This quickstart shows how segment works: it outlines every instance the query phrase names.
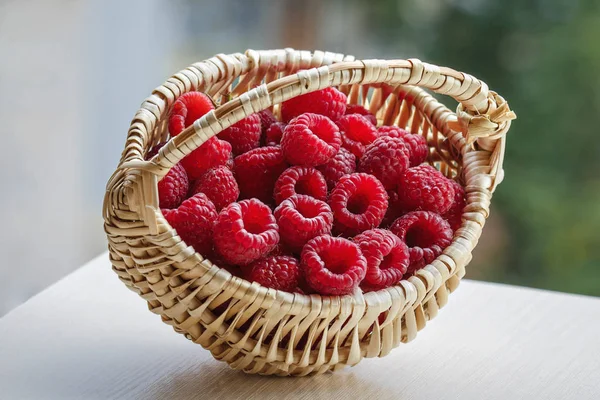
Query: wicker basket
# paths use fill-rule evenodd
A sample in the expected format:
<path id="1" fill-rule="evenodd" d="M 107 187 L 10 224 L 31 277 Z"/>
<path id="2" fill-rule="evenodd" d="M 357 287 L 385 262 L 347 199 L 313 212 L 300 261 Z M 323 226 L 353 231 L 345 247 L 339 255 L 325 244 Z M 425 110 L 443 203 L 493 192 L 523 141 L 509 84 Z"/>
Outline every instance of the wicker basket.
<path id="1" fill-rule="evenodd" d="M 318 51 L 311 52 L 287 49 L 270 51 L 248 51 L 244 54 L 220 55 L 182 70 L 156 89 L 144 102 L 132 121 L 120 164 L 108 184 L 103 209 L 113 269 L 124 283 L 148 302 L 149 308 L 177 331 L 210 351 L 215 358 L 226 362 L 233 368 L 255 374 L 298 375 L 317 374 L 357 364 L 364 357 L 383 357 L 401 343 L 410 341 L 448 300 L 448 296 L 459 284 L 488 215 L 491 195 L 503 176 L 502 164 L 506 133 L 514 116 L 503 98 L 488 89 L 486 84 L 469 75 L 415 60 L 355 60 L 350 56 Z M 434 262 L 394 287 L 370 293 L 336 297 L 293 294 L 265 288 L 237 277 L 213 264 L 184 243 L 163 217 L 158 206 L 157 182 L 180 160 L 211 137 L 252 113 L 274 107 L 291 97 L 335 85 L 347 94 L 350 102 L 365 105 L 384 124 L 395 124 L 425 136 L 430 148 L 428 161 L 450 177 L 456 177 L 466 185 L 467 205 L 463 212 L 462 223 L 451 244 Z M 168 138 L 167 119 L 171 106 L 181 94 L 195 90 L 207 93 L 222 103 L 169 142 L 149 162 L 143 159 L 150 148 Z M 420 87 L 451 96 L 460 103 L 455 114 Z"/>

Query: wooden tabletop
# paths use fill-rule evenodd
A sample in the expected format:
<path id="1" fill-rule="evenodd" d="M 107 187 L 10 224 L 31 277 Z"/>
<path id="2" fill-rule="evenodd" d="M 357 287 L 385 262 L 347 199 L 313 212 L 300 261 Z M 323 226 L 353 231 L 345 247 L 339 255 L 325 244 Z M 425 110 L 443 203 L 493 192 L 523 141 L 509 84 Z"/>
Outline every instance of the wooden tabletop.
<path id="1" fill-rule="evenodd" d="M 212 358 L 210 353 L 175 333 L 147 309 L 144 301 L 125 287 L 111 270 L 107 254 L 103 254 L 0 319 L 0 399 L 271 399 L 347 399 L 362 398 L 385 399 L 600 399 L 600 299 L 465 280 L 438 316 L 410 344 L 402 345 L 385 358 L 363 360 L 358 366 L 312 378 L 290 378 L 251 376 L 233 370 Z"/>

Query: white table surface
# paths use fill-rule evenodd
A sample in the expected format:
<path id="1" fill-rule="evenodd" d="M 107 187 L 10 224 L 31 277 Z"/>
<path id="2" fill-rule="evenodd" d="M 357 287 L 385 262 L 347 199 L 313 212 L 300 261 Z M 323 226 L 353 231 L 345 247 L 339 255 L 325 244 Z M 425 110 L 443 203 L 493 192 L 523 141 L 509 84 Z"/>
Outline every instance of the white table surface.
<path id="1" fill-rule="evenodd" d="M 362 398 L 385 399 L 600 399 L 600 299 L 492 284 L 464 281 L 438 316 L 410 344 L 402 345 L 385 358 L 364 360 L 356 367 L 312 378 L 290 378 L 251 376 L 230 369 L 224 364 L 213 359 L 208 352 L 175 333 L 156 316 L 147 310 L 145 302 L 134 293 L 127 290 L 111 270 L 107 254 L 103 254 L 0 319 L 0 399 L 99 399 L 120 398 L 159 399 L 266 399 L 345 399 Z"/>

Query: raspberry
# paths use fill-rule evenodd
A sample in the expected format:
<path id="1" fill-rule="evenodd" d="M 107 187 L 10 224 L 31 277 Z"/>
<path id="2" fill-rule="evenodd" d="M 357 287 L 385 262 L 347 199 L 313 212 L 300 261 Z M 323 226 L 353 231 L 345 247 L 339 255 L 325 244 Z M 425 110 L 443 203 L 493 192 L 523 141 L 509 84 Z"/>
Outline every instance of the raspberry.
<path id="1" fill-rule="evenodd" d="M 450 180 L 450 184 L 451 184 L 454 190 L 455 195 L 454 196 L 453 202 L 450 208 L 446 213 L 442 215 L 449 223 L 453 230 L 457 230 L 461 226 L 462 222 L 462 212 L 466 204 L 466 197 L 464 188 L 457 182 L 453 180 Z"/>
<path id="2" fill-rule="evenodd" d="M 426 161 L 428 153 L 428 148 L 427 143 L 424 137 L 420 135 L 413 134 L 403 129 L 396 126 L 381 126 L 378 130 L 380 136 L 386 136 L 403 139 L 410 150 L 410 166 L 413 167 L 421 164 Z"/>
<path id="3" fill-rule="evenodd" d="M 408 269 L 409 263 L 409 252 L 407 246 L 395 235 L 388 230 L 378 229 L 373 229 L 362 233 L 354 238 L 353 240 L 360 248 L 367 261 L 367 270 L 364 281 L 361 285 L 366 285 L 372 289 L 389 287 L 399 282 Z"/>
<path id="4" fill-rule="evenodd" d="M 421 210 L 435 212 L 439 214 L 443 214 L 449 210 L 453 202 L 455 193 L 449 179 L 447 178 L 430 165 L 425 164 L 407 169 L 400 177 L 398 188 L 399 202 L 406 211 Z"/>
<path id="5" fill-rule="evenodd" d="M 233 203 L 224 208 L 219 214 L 214 229 L 214 242 L 216 251 L 227 263 L 239 265 L 246 265 L 269 253 L 276 246 L 279 241 L 278 227 L 271 211 L 266 205 L 256 199 L 249 199 L 237 203 Z"/>
<path id="6" fill-rule="evenodd" d="M 452 230 L 448 222 L 439 215 L 435 213 L 426 211 L 415 211 L 407 214 L 395 221 L 389 230 L 396 235 L 407 244 L 409 250 L 410 260 L 410 264 L 407 272 L 411 274 L 430 263 L 451 243 L 452 237 Z"/>
<path id="7" fill-rule="evenodd" d="M 377 139 L 378 135 L 377 129 L 369 121 L 366 117 L 358 114 L 348 114 L 337 120 L 336 124 L 338 125 L 342 136 L 342 146 L 353 153 L 357 158 L 361 158 L 366 146 L 370 144 Z"/>
<path id="8" fill-rule="evenodd" d="M 317 168 L 324 176 L 328 185 L 331 190 L 342 176 L 356 172 L 356 158 L 354 154 L 342 147 L 339 150 L 337 154 L 325 164 L 317 167 Z"/>
<path id="9" fill-rule="evenodd" d="M 175 229 L 182 240 L 188 245 L 193 247 L 196 252 L 206 255 L 210 254 L 212 250 L 212 240 L 213 228 L 218 214 L 213 204 L 204 193 L 199 193 L 182 202 L 178 208 L 174 209 L 161 209 L 162 213 L 171 226 Z"/>
<path id="10" fill-rule="evenodd" d="M 266 131 L 265 136 L 265 146 L 279 145 L 281 141 L 286 124 L 284 123 L 276 122 L 270 126 Z"/>
<path id="11" fill-rule="evenodd" d="M 386 228 L 390 226 L 394 221 L 405 213 L 402 207 L 397 191 L 395 190 L 387 190 L 388 198 L 388 208 L 384 218 L 380 225 L 381 228 Z"/>
<path id="12" fill-rule="evenodd" d="M 273 203 L 273 192 L 276 180 L 288 166 L 284 160 L 283 155 L 279 146 L 269 146 L 255 149 L 241 155 L 234 159 L 234 173 L 236 177 L 240 191 L 241 198 L 256 198 L 268 204 Z"/>
<path id="13" fill-rule="evenodd" d="M 225 165 L 229 160 L 231 156 L 231 145 L 227 142 L 214 137 L 204 143 L 191 153 L 184 158 L 181 162 L 188 174 L 188 177 L 193 180 L 200 178 L 205 172 L 214 167 Z"/>
<path id="14" fill-rule="evenodd" d="M 257 114 L 260 120 L 261 126 L 261 131 L 263 135 L 265 134 L 267 130 L 273 123 L 277 122 L 277 120 L 269 108 L 264 110 L 257 113 Z"/>
<path id="15" fill-rule="evenodd" d="M 299 263 L 294 257 L 286 256 L 275 256 L 261 259 L 251 264 L 251 269 L 248 275 L 248 280 L 258 283 L 265 287 L 291 292 L 298 286 L 300 279 L 301 272 Z"/>
<path id="16" fill-rule="evenodd" d="M 251 114 L 218 134 L 219 139 L 224 140 L 230 143 L 232 147 L 233 155 L 239 155 L 245 153 L 260 146 L 261 128 L 261 124 L 259 116 L 256 114 Z"/>
<path id="17" fill-rule="evenodd" d="M 381 222 L 385 214 L 388 207 L 387 194 L 383 186 L 376 178 L 371 175 L 360 173 L 355 173 L 341 177 L 331 194 L 329 200 L 329 204 L 333 212 L 335 220 L 335 231 L 346 236 L 352 236 L 358 234 L 363 231 L 377 227 Z"/>
<path id="18" fill-rule="evenodd" d="M 345 115 L 356 114 L 358 114 L 364 116 L 372 125 L 376 126 L 377 124 L 377 120 L 375 116 L 363 106 L 356 104 L 348 104 L 346 110 Z"/>
<path id="19" fill-rule="evenodd" d="M 238 199 L 240 192 L 236 181 L 231 171 L 225 166 L 219 166 L 208 171 L 198 180 L 195 183 L 192 191 L 194 194 L 201 192 L 206 194 L 209 199 L 213 202 L 218 211 Z"/>
<path id="20" fill-rule="evenodd" d="M 327 194 L 327 184 L 321 172 L 313 168 L 309 167 L 293 166 L 284 171 L 276 181 L 274 191 L 274 196 L 276 204 L 280 204 L 284 200 L 296 194 L 307 195 L 319 200 L 326 200 Z"/>
<path id="21" fill-rule="evenodd" d="M 347 239 L 323 235 L 310 240 L 304 247 L 301 256 L 301 263 L 308 285 L 322 295 L 344 295 L 353 293 L 366 275 L 367 263 L 358 246 Z"/>
<path id="22" fill-rule="evenodd" d="M 285 157 L 288 162 L 295 165 L 314 166 L 323 164 L 330 160 L 338 151 L 341 145 L 341 137 L 337 127 L 331 120 L 326 117 L 316 114 L 305 113 L 292 120 L 285 128 L 281 141 L 281 147 Z"/>
<path id="23" fill-rule="evenodd" d="M 159 203 L 161 208 L 170 209 L 178 207 L 185 198 L 186 198 L 189 186 L 189 183 L 187 174 L 181 163 L 177 163 L 158 183 L 158 187 Z"/>
<path id="24" fill-rule="evenodd" d="M 409 163 L 410 151 L 407 147 L 402 139 L 387 137 L 380 137 L 371 144 L 367 146 L 363 155 L 359 162 L 358 171 L 371 174 L 377 178 L 384 186 L 388 190 L 397 187 L 400 175 L 409 167 Z"/>
<path id="25" fill-rule="evenodd" d="M 298 96 L 282 103 L 281 108 L 281 115 L 283 122 L 288 122 L 294 118 L 304 113 L 312 113 L 322 115 L 327 117 L 334 121 L 344 114 L 346 110 L 346 104 L 347 98 L 345 94 L 334 88 L 330 87 L 328 88 Z"/>
<path id="26" fill-rule="evenodd" d="M 283 201 L 275 210 L 274 213 L 280 232 L 282 242 L 290 249 L 294 252 L 299 252 L 306 242 L 317 236 L 330 233 L 333 225 L 333 215 L 329 206 L 324 202 L 305 195 L 295 195 Z"/>
<path id="27" fill-rule="evenodd" d="M 176 136 L 180 133 L 187 127 L 194 123 L 198 119 L 214 108 L 212 100 L 205 94 L 198 92 L 188 92 L 180 96 L 174 103 L 169 117 L 168 126 L 171 136 Z"/>

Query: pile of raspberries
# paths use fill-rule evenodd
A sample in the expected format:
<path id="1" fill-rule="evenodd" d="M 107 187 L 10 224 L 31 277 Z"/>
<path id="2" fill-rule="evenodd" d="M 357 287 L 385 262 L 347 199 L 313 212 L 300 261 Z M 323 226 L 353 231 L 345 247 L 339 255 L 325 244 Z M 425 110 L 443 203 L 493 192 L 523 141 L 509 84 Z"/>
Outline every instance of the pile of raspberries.
<path id="1" fill-rule="evenodd" d="M 460 226 L 462 210 L 465 205 L 465 190 L 426 162 L 429 150 L 424 137 L 394 126 L 378 126 L 376 117 L 360 105 L 347 104 L 347 96 L 334 87 L 292 98 L 280 105 L 280 120 L 269 110 L 251 115 L 219 133 L 183 159 L 157 184 L 162 214 L 185 243 L 220 267 L 238 276 L 269 288 L 304 294 L 339 295 L 351 294 L 360 289 L 365 292 L 393 286 L 434 260 L 451 242 L 454 231 Z M 210 98 L 199 91 L 183 94 L 175 103 L 168 121 L 170 135 L 175 136 L 215 107 Z M 157 153 L 159 145 L 149 152 L 148 157 Z"/>

